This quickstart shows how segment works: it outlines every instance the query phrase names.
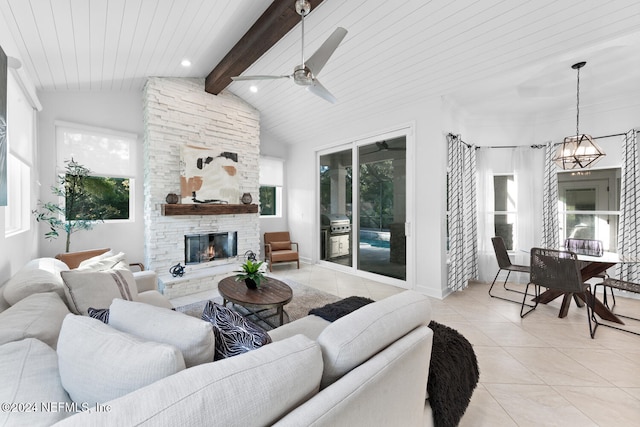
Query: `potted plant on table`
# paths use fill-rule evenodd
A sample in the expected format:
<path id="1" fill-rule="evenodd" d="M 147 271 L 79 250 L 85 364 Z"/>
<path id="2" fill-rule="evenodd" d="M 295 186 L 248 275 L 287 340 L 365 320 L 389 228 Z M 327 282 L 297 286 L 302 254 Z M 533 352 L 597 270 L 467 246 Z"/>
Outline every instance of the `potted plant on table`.
<path id="1" fill-rule="evenodd" d="M 248 258 L 241 266 L 241 270 L 236 271 L 237 273 L 235 280 L 239 281 L 243 280 L 249 289 L 256 289 L 259 287 L 262 280 L 265 279 L 264 271 L 263 267 L 264 261 L 254 261 Z"/>

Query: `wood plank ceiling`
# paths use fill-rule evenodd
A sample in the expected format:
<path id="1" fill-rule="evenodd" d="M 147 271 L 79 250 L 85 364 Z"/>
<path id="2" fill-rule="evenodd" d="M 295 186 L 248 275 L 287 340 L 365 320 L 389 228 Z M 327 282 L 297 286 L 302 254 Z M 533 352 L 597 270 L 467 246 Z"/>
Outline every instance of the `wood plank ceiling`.
<path id="1" fill-rule="evenodd" d="M 569 65 L 582 59 L 588 62 L 582 73 L 581 106 L 632 96 L 639 100 L 638 62 L 640 3 L 636 0 L 517 0 L 489 1 L 467 0 L 348 0 L 325 0 L 305 19 L 305 52 L 313 53 L 338 25 L 350 31 L 319 76 L 323 84 L 340 100 L 336 105 L 329 104 L 286 79 L 257 82 L 232 82 L 226 90 L 246 100 L 261 113 L 261 132 L 285 143 L 327 144 L 340 138 L 340 132 L 351 123 L 376 117 L 381 112 L 392 113 L 434 98 L 463 104 L 469 113 L 481 117 L 484 113 L 525 117 L 544 111 L 547 115 L 575 109 L 575 75 Z M 269 6 L 269 0 L 88 0 L 0 0 L 0 11 L 17 46 L 17 54 L 40 91 L 140 91 L 147 76 L 206 77 Z M 290 74 L 300 58 L 301 41 L 300 26 L 296 26 L 249 67 L 244 74 Z M 179 65 L 181 58 L 190 58 L 193 64 L 188 70 Z M 249 90 L 253 84 L 259 89 L 255 94 Z"/>

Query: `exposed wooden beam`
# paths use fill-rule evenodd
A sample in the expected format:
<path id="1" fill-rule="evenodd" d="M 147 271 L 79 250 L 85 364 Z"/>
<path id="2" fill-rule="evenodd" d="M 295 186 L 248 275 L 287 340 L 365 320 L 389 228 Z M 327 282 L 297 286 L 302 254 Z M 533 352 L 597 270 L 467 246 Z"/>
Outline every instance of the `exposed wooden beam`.
<path id="1" fill-rule="evenodd" d="M 302 20 L 295 9 L 295 0 L 274 0 L 273 2 L 248 31 L 211 72 L 205 79 L 205 91 L 217 95 L 232 82 L 231 77 L 240 75 Z M 324 0 L 309 0 L 312 11 Z"/>

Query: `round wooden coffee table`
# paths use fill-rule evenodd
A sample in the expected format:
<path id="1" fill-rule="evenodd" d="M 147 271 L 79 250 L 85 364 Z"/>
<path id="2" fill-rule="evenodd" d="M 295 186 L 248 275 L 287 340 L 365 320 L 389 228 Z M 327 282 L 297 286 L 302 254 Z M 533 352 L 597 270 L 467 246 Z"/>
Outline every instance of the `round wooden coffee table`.
<path id="1" fill-rule="evenodd" d="M 269 277 L 262 280 L 259 289 L 250 289 L 245 285 L 244 281 L 236 281 L 234 275 L 221 280 L 218 285 L 218 290 L 223 299 L 223 305 L 227 305 L 228 302 L 244 307 L 249 313 L 273 327 L 279 326 L 283 324 L 284 305 L 290 302 L 293 296 L 292 289 L 286 284 L 276 279 Z M 270 309 L 276 309 L 276 313 L 269 316 L 264 317 L 260 314 Z M 268 319 L 277 315 L 279 321 L 279 325 L 273 325 Z"/>

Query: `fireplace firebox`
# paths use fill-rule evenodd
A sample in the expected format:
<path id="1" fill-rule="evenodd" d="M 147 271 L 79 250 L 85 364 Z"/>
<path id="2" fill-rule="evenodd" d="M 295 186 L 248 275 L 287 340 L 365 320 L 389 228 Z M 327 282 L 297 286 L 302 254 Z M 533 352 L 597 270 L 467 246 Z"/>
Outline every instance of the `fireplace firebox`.
<path id="1" fill-rule="evenodd" d="M 221 233 L 213 233 L 185 235 L 185 264 L 196 264 L 235 257 L 237 256 L 237 232 L 225 232 Z"/>

